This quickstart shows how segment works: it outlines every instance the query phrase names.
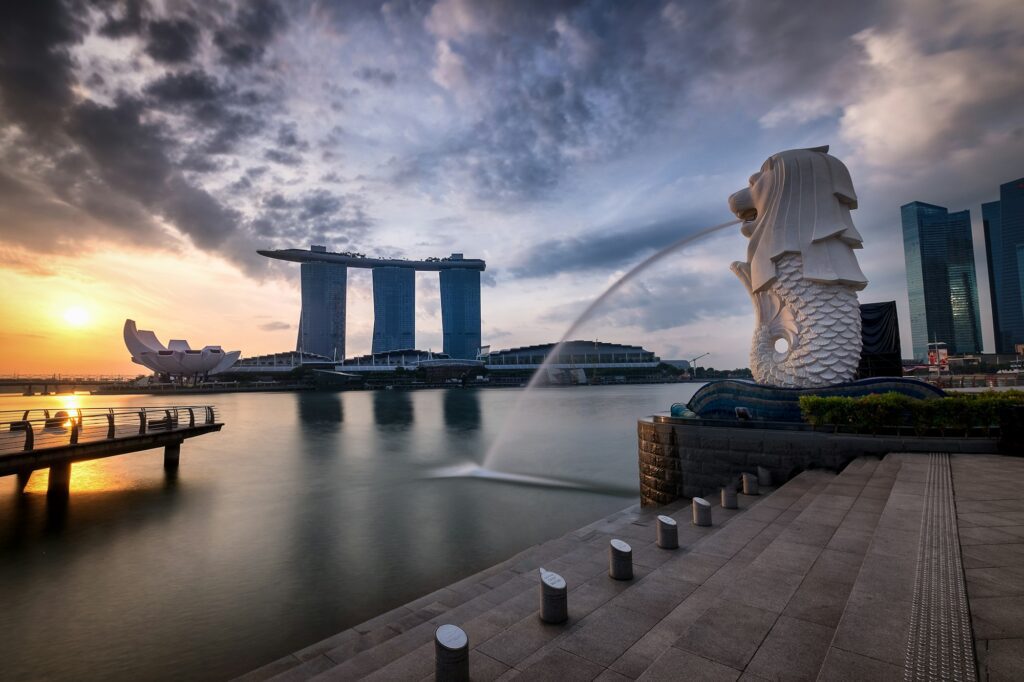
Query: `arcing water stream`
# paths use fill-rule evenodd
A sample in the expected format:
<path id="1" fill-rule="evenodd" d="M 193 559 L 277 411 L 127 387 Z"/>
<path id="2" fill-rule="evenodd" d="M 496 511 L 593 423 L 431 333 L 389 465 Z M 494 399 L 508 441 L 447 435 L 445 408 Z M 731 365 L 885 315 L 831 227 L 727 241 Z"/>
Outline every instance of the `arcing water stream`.
<path id="1" fill-rule="evenodd" d="M 559 355 L 562 347 L 589 321 L 601 310 L 603 305 L 624 286 L 655 265 L 693 243 L 726 228 L 736 225 L 743 221 L 736 219 L 709 227 L 683 237 L 653 254 L 633 267 L 612 284 L 585 309 L 569 327 L 549 353 L 533 375 L 525 391 L 521 395 L 513 411 L 488 449 L 481 465 L 471 463 L 461 466 L 435 470 L 428 477 L 435 478 L 469 477 L 528 485 L 588 490 L 597 490 L 598 486 L 592 484 L 547 477 L 503 472 L 495 468 L 497 455 L 519 421 L 516 417 L 521 411 L 520 407 L 531 398 L 532 393 L 547 374 L 547 369 Z M 612 492 L 605 486 L 600 486 L 601 492 Z M 623 494 L 633 494 L 634 490 L 630 489 Z"/>

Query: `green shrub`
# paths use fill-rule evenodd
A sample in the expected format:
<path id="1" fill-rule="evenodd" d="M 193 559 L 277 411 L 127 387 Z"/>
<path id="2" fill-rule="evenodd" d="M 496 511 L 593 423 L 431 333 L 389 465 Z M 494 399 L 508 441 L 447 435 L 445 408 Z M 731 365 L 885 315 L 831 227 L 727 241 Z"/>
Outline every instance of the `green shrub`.
<path id="1" fill-rule="evenodd" d="M 876 433 L 884 429 L 912 427 L 918 435 L 931 431 L 947 431 L 962 432 L 969 429 L 999 427 L 1008 419 L 1019 419 L 1020 411 L 1012 412 L 1011 407 L 1024 407 L 1024 391 L 1011 390 L 1004 392 L 964 393 L 933 399 L 916 399 L 897 393 L 874 394 L 858 398 L 838 397 L 802 396 L 800 400 L 801 413 L 805 421 L 816 427 L 828 426 L 849 428 L 861 433 Z"/>

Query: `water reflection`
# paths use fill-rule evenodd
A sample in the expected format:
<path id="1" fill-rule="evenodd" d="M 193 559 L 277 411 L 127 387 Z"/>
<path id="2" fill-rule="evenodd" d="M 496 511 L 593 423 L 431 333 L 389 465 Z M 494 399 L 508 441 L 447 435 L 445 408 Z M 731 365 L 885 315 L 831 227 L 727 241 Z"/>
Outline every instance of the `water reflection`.
<path id="1" fill-rule="evenodd" d="M 72 495 L 79 493 L 111 491 L 131 489 L 134 485 L 134 480 L 108 458 L 74 463 L 71 468 L 70 491 Z M 49 481 L 49 469 L 44 468 L 33 472 L 24 490 L 25 495 L 46 494 Z"/>
<path id="2" fill-rule="evenodd" d="M 479 430 L 481 426 L 481 412 L 479 391 L 472 389 L 449 389 L 444 392 L 443 407 L 444 422 L 449 429 L 458 430 Z"/>
<path id="3" fill-rule="evenodd" d="M 0 549 L 8 560 L 17 560 L 19 555 L 6 553 L 19 549 L 26 550 L 39 543 L 60 535 L 67 536 L 66 542 L 75 543 L 87 541 L 94 551 L 100 551 L 103 545 L 117 540 L 121 533 L 139 529 L 153 523 L 170 523 L 172 514 L 180 510 L 177 487 L 155 482 L 118 488 L 92 490 L 80 488 L 68 497 L 46 498 L 45 485 L 41 494 L 12 495 L 0 511 Z M 35 474 L 45 479 L 46 469 Z M 194 498 L 200 491 L 196 489 L 191 494 Z M 92 463 L 79 463 L 75 467 Z M 65 552 L 71 546 L 64 546 Z"/>
<path id="4" fill-rule="evenodd" d="M 160 449 L 73 466 L 71 497 L 63 509 L 46 504 L 46 471 L 35 475 L 29 495 L 16 495 L 13 477 L 0 490 L 0 651 L 4 679 L 80 679 L 215 680 L 232 678 L 496 563 L 522 549 L 581 526 L 629 504 L 621 496 L 464 477 L 423 480 L 424 469 L 478 461 L 516 401 L 518 390 L 455 390 L 226 394 L 208 397 L 220 410 L 226 427 L 219 433 L 186 441 L 177 481 L 165 480 Z M 577 388 L 543 392 L 531 401 L 535 411 L 511 439 L 521 473 L 636 484 L 635 418 L 685 398 L 677 386 Z M 166 403 L 168 396 L 79 396 L 83 407 Z M 27 399 L 16 396 L 0 400 L 0 407 L 65 409 L 54 397 Z M 60 604 L 50 608 L 58 588 Z"/>
<path id="5" fill-rule="evenodd" d="M 413 404 L 410 391 L 400 390 L 378 390 L 373 392 L 373 407 L 375 423 L 381 426 L 409 426 L 414 422 L 413 411 Z"/>
<path id="6" fill-rule="evenodd" d="M 344 410 L 341 393 L 333 392 L 321 392 L 303 391 L 295 394 L 298 410 L 298 415 L 305 429 L 314 426 L 327 426 L 333 429 L 331 425 L 340 423 L 344 421 Z"/>

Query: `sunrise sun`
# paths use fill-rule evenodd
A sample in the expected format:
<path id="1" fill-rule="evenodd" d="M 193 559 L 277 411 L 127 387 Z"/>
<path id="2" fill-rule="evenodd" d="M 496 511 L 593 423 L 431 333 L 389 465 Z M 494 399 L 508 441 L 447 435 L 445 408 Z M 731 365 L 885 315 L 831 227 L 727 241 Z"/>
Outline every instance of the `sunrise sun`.
<path id="1" fill-rule="evenodd" d="M 63 318 L 68 326 L 77 328 L 82 327 L 88 324 L 90 320 L 90 315 L 88 310 L 80 306 L 73 306 L 66 309 L 63 313 Z"/>

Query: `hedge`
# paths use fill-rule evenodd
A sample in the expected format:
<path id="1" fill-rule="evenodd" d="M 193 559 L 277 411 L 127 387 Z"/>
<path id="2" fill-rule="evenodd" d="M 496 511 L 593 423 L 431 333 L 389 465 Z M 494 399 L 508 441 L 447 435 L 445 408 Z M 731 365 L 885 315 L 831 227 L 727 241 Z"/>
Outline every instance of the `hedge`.
<path id="1" fill-rule="evenodd" d="M 957 432 L 1006 426 L 1021 419 L 1024 408 L 1024 391 L 1012 391 L 956 394 L 940 398 L 920 400 L 893 392 L 855 398 L 807 396 L 800 397 L 801 412 L 805 421 L 816 427 L 830 426 L 863 433 L 877 433 L 881 431 L 902 428 L 912 428 L 916 434 L 947 430 Z"/>

